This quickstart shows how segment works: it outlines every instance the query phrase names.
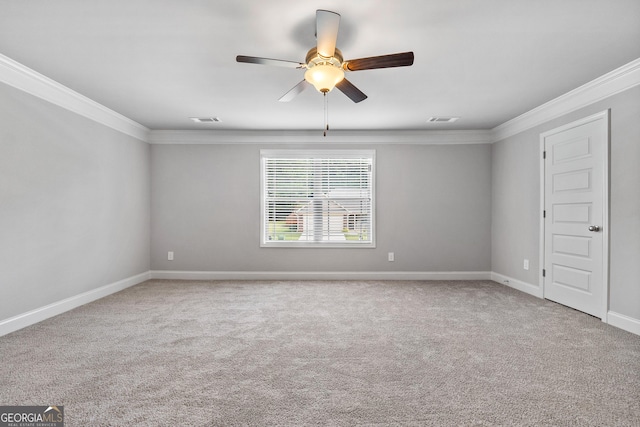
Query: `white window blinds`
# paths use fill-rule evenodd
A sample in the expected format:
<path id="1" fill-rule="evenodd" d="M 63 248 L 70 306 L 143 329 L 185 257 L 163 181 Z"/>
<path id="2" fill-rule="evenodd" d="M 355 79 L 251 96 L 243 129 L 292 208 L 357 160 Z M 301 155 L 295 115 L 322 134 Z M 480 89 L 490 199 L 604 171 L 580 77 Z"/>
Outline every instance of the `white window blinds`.
<path id="1" fill-rule="evenodd" d="M 262 246 L 325 247 L 373 247 L 374 241 L 374 150 L 330 150 L 316 151 L 294 150 L 261 150 L 262 176 Z"/>

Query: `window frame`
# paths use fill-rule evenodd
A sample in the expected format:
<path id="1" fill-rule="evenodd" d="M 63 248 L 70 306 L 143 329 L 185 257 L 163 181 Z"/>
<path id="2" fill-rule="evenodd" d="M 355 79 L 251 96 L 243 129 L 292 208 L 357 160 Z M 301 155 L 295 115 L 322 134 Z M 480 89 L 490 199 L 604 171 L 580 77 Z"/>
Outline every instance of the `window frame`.
<path id="1" fill-rule="evenodd" d="M 260 149 L 260 248 L 315 248 L 368 249 L 376 247 L 376 223 L 375 219 L 376 179 L 376 149 L 361 149 L 357 150 L 347 149 Z M 267 222 L 266 189 L 266 159 L 279 157 L 307 159 L 314 158 L 330 158 L 349 159 L 364 158 L 371 159 L 370 192 L 371 196 L 370 207 L 370 239 L 362 242 L 354 241 L 343 242 L 335 241 L 268 240 L 266 226 Z"/>

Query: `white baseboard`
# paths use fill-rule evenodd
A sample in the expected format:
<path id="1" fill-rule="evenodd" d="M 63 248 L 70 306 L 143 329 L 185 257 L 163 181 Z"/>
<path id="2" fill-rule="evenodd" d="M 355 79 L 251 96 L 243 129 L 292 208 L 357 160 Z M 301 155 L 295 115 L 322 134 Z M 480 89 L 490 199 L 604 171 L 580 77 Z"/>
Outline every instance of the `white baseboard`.
<path id="1" fill-rule="evenodd" d="M 60 314 L 80 306 L 125 289 L 150 279 L 150 271 L 136 275 L 101 287 L 36 309 L 4 320 L 0 320 L 0 336 L 2 336 Z"/>
<path id="2" fill-rule="evenodd" d="M 607 317 L 607 323 L 613 326 L 624 330 L 633 334 L 640 335 L 640 319 L 636 319 L 631 317 L 614 312 L 608 310 Z"/>
<path id="3" fill-rule="evenodd" d="M 543 298 L 543 290 L 541 287 L 525 282 L 494 272 L 491 272 L 491 280 L 515 289 L 537 297 L 539 298 Z"/>
<path id="4" fill-rule="evenodd" d="M 505 285 L 540 298 L 544 298 L 542 288 L 510 277 L 493 272 L 491 272 L 491 280 Z M 633 334 L 640 335 L 640 320 L 608 310 L 606 318 L 602 320 L 610 325 L 624 330 Z"/>
<path id="5" fill-rule="evenodd" d="M 152 279 L 193 280 L 490 280 L 490 272 L 484 271 L 436 272 L 394 272 L 390 271 L 370 272 L 353 272 L 349 271 L 341 272 L 313 272 L 301 271 L 297 272 L 271 271 L 180 271 L 154 270 L 150 272 Z"/>

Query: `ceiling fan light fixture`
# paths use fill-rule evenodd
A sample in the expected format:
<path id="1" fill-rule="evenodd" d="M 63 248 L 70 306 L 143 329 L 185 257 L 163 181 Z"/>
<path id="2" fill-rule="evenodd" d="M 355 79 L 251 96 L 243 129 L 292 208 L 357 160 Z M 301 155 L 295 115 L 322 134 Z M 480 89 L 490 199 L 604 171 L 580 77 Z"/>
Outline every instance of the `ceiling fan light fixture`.
<path id="1" fill-rule="evenodd" d="M 333 56 L 329 57 L 325 57 L 319 54 L 315 47 L 308 51 L 305 61 L 307 69 L 304 76 L 306 81 L 314 86 L 320 93 L 326 93 L 332 90 L 338 83 L 344 79 L 344 71 L 342 67 L 343 59 L 341 51 L 336 48 Z"/>
<path id="2" fill-rule="evenodd" d="M 331 64 L 319 64 L 309 68 L 305 73 L 305 80 L 313 85 L 320 93 L 326 93 L 332 90 L 335 86 L 337 84 L 344 79 L 344 72 L 342 69 Z"/>

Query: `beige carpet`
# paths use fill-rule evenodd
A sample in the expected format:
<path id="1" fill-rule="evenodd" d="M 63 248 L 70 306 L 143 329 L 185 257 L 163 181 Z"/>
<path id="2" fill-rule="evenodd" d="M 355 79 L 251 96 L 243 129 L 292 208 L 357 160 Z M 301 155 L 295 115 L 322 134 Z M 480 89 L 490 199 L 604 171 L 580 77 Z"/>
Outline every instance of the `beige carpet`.
<path id="1" fill-rule="evenodd" d="M 235 426 L 368 425 L 429 426 L 469 425 L 576 426 L 640 426 L 640 338 L 584 314 L 487 281 L 423 282 L 419 281 L 319 282 L 197 282 L 153 280 L 6 336 L 0 338 L 0 405 L 64 405 L 67 426 Z"/>

